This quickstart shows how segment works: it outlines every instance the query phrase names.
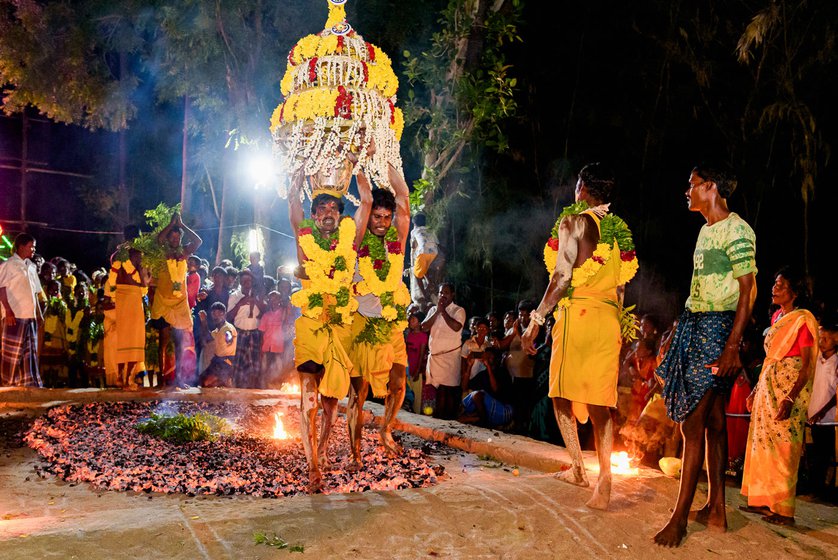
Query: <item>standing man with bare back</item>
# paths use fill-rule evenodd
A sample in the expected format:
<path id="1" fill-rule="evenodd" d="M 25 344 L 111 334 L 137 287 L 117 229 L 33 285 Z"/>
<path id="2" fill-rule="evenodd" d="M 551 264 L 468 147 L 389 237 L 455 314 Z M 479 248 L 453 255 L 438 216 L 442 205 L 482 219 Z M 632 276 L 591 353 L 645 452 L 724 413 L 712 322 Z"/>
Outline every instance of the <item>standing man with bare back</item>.
<path id="1" fill-rule="evenodd" d="M 300 196 L 305 176 L 301 172 L 293 178 L 288 197 L 290 223 L 295 233 L 299 263 L 297 274 L 301 278 L 302 289 L 292 295 L 291 301 L 303 312 L 295 324 L 295 365 L 299 374 L 301 390 L 301 433 L 309 471 L 309 490 L 314 493 L 322 489 L 321 468 L 328 465 L 328 439 L 337 414 L 337 401 L 347 395 L 352 364 L 348 354 L 352 339 L 351 323 L 357 303 L 351 292 L 356 260 L 355 250 L 366 230 L 372 199 L 369 183 L 365 180 L 358 181 L 361 204 L 353 219 L 341 215 L 344 208 L 341 190 L 314 188 L 312 193 L 311 220 L 305 220 Z M 323 414 L 320 438 L 317 433 L 316 418 L 319 406 L 318 398 L 323 407 Z"/>
<path id="2" fill-rule="evenodd" d="M 576 427 L 576 419 L 585 424 L 589 415 L 593 422 L 600 473 L 593 496 L 586 504 L 591 508 L 606 509 L 610 501 L 611 485 L 611 453 L 613 444 L 611 408 L 616 407 L 621 333 L 620 317 L 624 285 L 637 270 L 631 233 L 621 219 L 609 213 L 609 202 L 614 183 L 613 176 L 600 164 L 591 164 L 581 169 L 576 187 L 576 203 L 564 209 L 545 248 L 545 262 L 555 257 L 548 286 L 539 307 L 529 315 L 531 320 L 523 336 L 522 346 L 529 354 L 535 354 L 534 341 L 547 315 L 558 305 L 555 325 L 552 331 L 553 341 L 550 371 L 549 391 L 558 425 L 572 461 L 571 468 L 556 475 L 560 480 L 583 487 L 589 486 Z"/>
<path id="3" fill-rule="evenodd" d="M 389 181 L 395 193 L 380 188 L 372 191 L 372 207 L 365 233 L 358 247 L 358 273 L 355 286 L 359 310 L 353 321 L 353 342 L 351 356 L 354 367 L 347 412 L 353 469 L 361 465 L 360 447 L 363 423 L 362 408 L 370 386 L 375 397 L 385 397 L 385 414 L 380 430 L 381 443 L 390 455 L 400 455 L 401 449 L 391 435 L 392 425 L 404 400 L 405 393 L 407 354 L 403 331 L 407 323 L 406 309 L 410 302 L 410 295 L 402 280 L 405 248 L 410 226 L 409 189 L 400 172 L 391 163 L 388 167 Z M 357 177 L 359 182 L 367 180 L 359 173 Z"/>
<path id="4" fill-rule="evenodd" d="M 756 294 L 755 234 L 747 223 L 728 209 L 726 200 L 736 188 L 737 180 L 729 174 L 714 168 L 700 166 L 694 168 L 689 177 L 689 185 L 685 193 L 690 211 L 700 212 L 706 221 L 699 234 L 693 257 L 694 266 L 689 297 L 665 357 L 656 373 L 664 382 L 663 393 L 669 418 L 680 424 L 684 440 L 681 478 L 677 503 L 669 521 L 653 538 L 658 545 L 669 547 L 678 546 L 686 535 L 686 527 L 699 475 L 704 464 L 706 446 L 709 493 L 707 504 L 696 513 L 696 519 L 714 529 L 723 531 L 727 528 L 724 499 L 724 473 L 727 462 L 727 436 L 725 406 L 730 388 L 742 368 L 739 352 L 741 338 L 750 319 Z"/>

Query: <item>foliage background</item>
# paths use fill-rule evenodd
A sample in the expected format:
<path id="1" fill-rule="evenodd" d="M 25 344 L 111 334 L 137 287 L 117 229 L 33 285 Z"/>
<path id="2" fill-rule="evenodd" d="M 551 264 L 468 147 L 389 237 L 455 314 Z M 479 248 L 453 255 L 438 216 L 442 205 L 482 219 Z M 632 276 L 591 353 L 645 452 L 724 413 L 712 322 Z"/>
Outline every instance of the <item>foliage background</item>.
<path id="1" fill-rule="evenodd" d="M 613 207 L 634 229 L 642 271 L 628 293 L 642 310 L 673 317 L 686 295 L 694 242 L 702 219 L 687 212 L 683 195 L 691 167 L 700 161 L 719 161 L 736 169 L 741 183 L 730 204 L 757 230 L 760 303 L 766 306 L 771 273 L 783 264 L 808 265 L 821 299 L 834 299 L 832 210 L 838 200 L 829 149 L 836 130 L 838 87 L 835 46 L 838 3 L 806 0 L 652 0 L 641 3 L 607 0 L 574 3 L 467 0 L 361 0 L 348 3 L 349 19 L 359 32 L 390 54 L 401 80 L 400 103 L 412 117 L 403 144 L 406 171 L 448 251 L 449 274 L 458 284 L 458 299 L 471 311 L 505 310 L 521 297 L 538 297 L 547 281 L 540 254 L 552 220 L 572 198 L 576 171 L 588 161 L 606 161 L 616 169 L 622 187 Z M 46 2 L 1 0 L 0 5 L 0 81 L 7 82 L 2 107 L 11 116 L 0 120 L 0 162 L 12 168 L 20 154 L 20 110 L 30 107 L 30 158 L 52 167 L 94 176 L 90 179 L 30 174 L 29 219 L 68 229 L 119 231 L 126 222 L 141 222 L 144 209 L 180 201 L 184 103 L 189 100 L 186 220 L 204 236 L 203 256 L 229 255 L 231 235 L 243 228 L 218 229 L 220 217 L 230 226 L 260 222 L 279 233 L 270 236 L 269 269 L 292 257 L 285 205 L 271 189 L 254 189 L 242 172 L 247 155 L 267 146 L 267 118 L 279 99 L 278 84 L 289 48 L 301 35 L 321 29 L 326 13 L 325 0 L 262 1 L 146 0 Z M 43 253 L 74 258 L 82 268 L 99 267 L 119 236 L 72 233 L 33 226 Z M 0 168 L 0 220 L 14 219 L 19 212 L 18 173 Z M 456 156 L 443 177 L 428 163 L 453 145 Z M 39 113 L 72 125 L 38 122 Z M 466 54 L 460 62 L 450 45 L 464 45 Z M 486 15 L 474 26 L 462 14 Z"/>

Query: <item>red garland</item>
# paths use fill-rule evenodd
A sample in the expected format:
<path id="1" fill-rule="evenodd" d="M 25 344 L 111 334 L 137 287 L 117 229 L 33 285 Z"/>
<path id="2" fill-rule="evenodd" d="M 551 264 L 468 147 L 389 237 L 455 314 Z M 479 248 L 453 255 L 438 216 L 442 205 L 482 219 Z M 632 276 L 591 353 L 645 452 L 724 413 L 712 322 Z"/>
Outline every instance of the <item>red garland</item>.
<path id="1" fill-rule="evenodd" d="M 395 107 L 393 101 L 389 99 L 387 101 L 390 111 L 390 123 L 391 125 L 395 123 Z"/>
<path id="2" fill-rule="evenodd" d="M 309 62 L 308 76 L 309 82 L 314 82 L 317 78 L 317 65 L 318 57 L 313 57 Z"/>
<path id="3" fill-rule="evenodd" d="M 365 42 L 366 50 L 367 48 L 368 57 L 369 61 L 374 63 L 375 61 L 375 53 L 373 45 L 367 42 Z"/>
<path id="4" fill-rule="evenodd" d="M 313 229 L 310 227 L 299 228 L 299 235 L 308 235 L 313 233 Z"/>
<path id="5" fill-rule="evenodd" d="M 388 253 L 393 254 L 401 254 L 402 251 L 400 242 L 397 241 L 393 242 L 386 242 L 386 246 Z"/>
<path id="6" fill-rule="evenodd" d="M 294 52 L 296 48 L 296 43 L 291 49 L 289 52 L 288 57 L 288 61 L 291 66 L 296 66 L 296 65 L 293 59 Z"/>
<path id="7" fill-rule="evenodd" d="M 605 264 L 605 260 L 601 257 L 597 256 L 592 256 L 591 259 L 595 262 L 601 265 L 603 265 Z"/>
<path id="8" fill-rule="evenodd" d="M 338 244 L 338 240 L 336 239 L 332 239 L 330 242 L 330 250 L 333 251 L 335 250 Z"/>
<path id="9" fill-rule="evenodd" d="M 338 89 L 339 94 L 336 101 L 334 113 L 335 117 L 339 117 L 347 119 L 352 119 L 352 113 L 351 109 L 353 98 L 352 94 L 348 92 L 345 87 L 341 85 Z"/>
<path id="10" fill-rule="evenodd" d="M 370 253 L 369 248 L 367 245 L 363 245 L 357 252 L 359 258 L 369 257 Z"/>
<path id="11" fill-rule="evenodd" d="M 342 36 L 338 36 L 337 41 L 337 48 L 336 52 L 339 54 L 342 54 L 344 47 L 344 37 Z"/>
<path id="12" fill-rule="evenodd" d="M 634 259 L 636 255 L 636 251 L 634 250 L 630 250 L 632 251 L 621 251 L 620 256 L 621 256 L 621 260 L 625 262 L 628 262 Z"/>
<path id="13" fill-rule="evenodd" d="M 284 122 L 284 109 L 285 105 L 287 102 L 287 100 L 282 103 L 282 105 L 280 111 L 279 121 L 280 123 Z"/>
<path id="14" fill-rule="evenodd" d="M 553 238 L 551 237 L 548 241 L 547 243 L 549 247 L 553 250 L 558 251 L 559 246 L 559 242 L 558 238 Z"/>
<path id="15" fill-rule="evenodd" d="M 364 84 L 368 83 L 369 79 L 368 68 L 367 64 L 363 61 L 361 61 L 363 73 L 363 82 Z"/>
<path id="16" fill-rule="evenodd" d="M 376 259 L 375 261 L 374 259 L 373 266 L 374 270 L 379 270 L 383 268 L 384 262 L 384 261 L 380 259 Z"/>

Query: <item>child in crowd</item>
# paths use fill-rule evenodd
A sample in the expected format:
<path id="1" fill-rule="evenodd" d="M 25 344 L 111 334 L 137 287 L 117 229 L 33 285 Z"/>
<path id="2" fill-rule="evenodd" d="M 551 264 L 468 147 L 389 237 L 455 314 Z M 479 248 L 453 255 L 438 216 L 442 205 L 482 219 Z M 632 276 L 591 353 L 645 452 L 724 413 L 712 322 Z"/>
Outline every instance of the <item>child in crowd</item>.
<path id="1" fill-rule="evenodd" d="M 835 499 L 836 495 L 836 424 L 836 393 L 838 387 L 838 321 L 831 318 L 821 323 L 818 341 L 820 351 L 816 362 L 812 394 L 808 411 L 808 421 L 811 427 L 812 441 L 808 459 L 810 478 L 813 489 L 820 497 L 827 499 Z"/>
<path id="2" fill-rule="evenodd" d="M 86 341 L 83 335 L 85 329 L 90 318 L 90 309 L 87 284 L 83 283 L 77 283 L 74 289 L 73 298 L 68 302 L 65 319 L 68 362 L 68 379 L 70 387 L 82 387 L 87 385 L 87 381 L 85 369 Z"/>
<path id="3" fill-rule="evenodd" d="M 44 287 L 46 294 L 46 305 L 43 313 L 44 317 L 44 341 L 43 348 L 40 354 L 42 374 L 46 387 L 56 387 L 60 374 L 64 369 L 66 361 L 67 343 L 66 325 L 67 305 L 61 294 L 61 283 L 57 280 L 49 280 Z"/>
<path id="4" fill-rule="evenodd" d="M 237 332 L 234 326 L 226 321 L 227 310 L 223 303 L 216 302 L 211 305 L 210 311 L 212 324 L 208 325 L 206 312 L 202 310 L 198 313 L 201 324 L 202 337 L 206 340 L 213 340 L 212 346 L 214 354 L 209 366 L 200 374 L 199 385 L 203 387 L 232 387 L 234 372 L 233 361 L 236 353 L 237 341 Z"/>
<path id="5" fill-rule="evenodd" d="M 284 329 L 289 313 L 290 302 L 284 301 L 279 292 L 271 291 L 268 295 L 269 310 L 262 315 L 258 329 L 263 332 L 262 341 L 262 381 L 260 386 L 270 388 L 279 388 L 283 383 L 290 382 L 283 370 L 282 355 L 285 349 Z"/>
<path id="6" fill-rule="evenodd" d="M 421 331 L 421 323 L 424 319 L 424 314 L 418 311 L 410 314 L 408 321 L 408 328 L 405 334 L 405 341 L 408 360 L 407 383 L 407 390 L 404 408 L 418 414 L 422 411 L 422 392 L 428 355 L 428 333 Z"/>
<path id="7" fill-rule="evenodd" d="M 201 259 L 194 255 L 192 255 L 187 258 L 187 274 L 186 283 L 188 303 L 190 309 L 194 309 L 197 303 L 197 299 L 198 293 L 201 287 L 201 279 L 199 273 L 199 269 L 201 265 Z"/>

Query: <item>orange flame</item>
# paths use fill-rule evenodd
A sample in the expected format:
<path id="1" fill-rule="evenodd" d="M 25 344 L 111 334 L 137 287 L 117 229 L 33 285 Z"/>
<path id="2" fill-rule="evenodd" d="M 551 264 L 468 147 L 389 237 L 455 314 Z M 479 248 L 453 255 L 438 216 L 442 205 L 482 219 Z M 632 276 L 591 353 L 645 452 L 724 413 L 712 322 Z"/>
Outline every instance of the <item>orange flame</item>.
<path id="1" fill-rule="evenodd" d="M 281 418 L 283 415 L 282 411 L 275 414 L 275 424 L 273 434 L 273 439 L 283 440 L 290 439 L 290 434 L 285 430 L 283 422 Z"/>
<path id="2" fill-rule="evenodd" d="M 295 383 L 283 383 L 279 390 L 281 393 L 299 395 L 301 392 L 299 384 Z"/>
<path id="3" fill-rule="evenodd" d="M 612 473 L 619 474 L 636 475 L 639 471 L 636 467 L 632 467 L 631 460 L 626 451 L 621 451 L 619 452 L 612 453 L 611 457 Z"/>

